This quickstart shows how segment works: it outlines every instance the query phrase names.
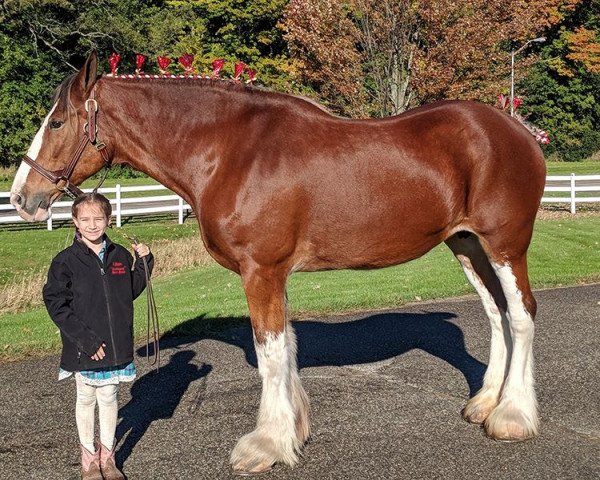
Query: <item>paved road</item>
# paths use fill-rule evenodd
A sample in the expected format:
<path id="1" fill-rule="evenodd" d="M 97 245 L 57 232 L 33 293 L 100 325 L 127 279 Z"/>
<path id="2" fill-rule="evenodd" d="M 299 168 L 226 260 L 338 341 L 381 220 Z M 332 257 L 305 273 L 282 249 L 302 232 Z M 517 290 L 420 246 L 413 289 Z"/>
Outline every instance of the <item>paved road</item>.
<path id="1" fill-rule="evenodd" d="M 536 294 L 540 304 L 535 345 L 538 391 L 542 421 L 541 437 L 521 444 L 498 443 L 486 438 L 478 427 L 465 423 L 458 414 L 471 393 L 479 387 L 485 367 L 489 341 L 489 329 L 476 298 L 414 304 L 394 311 L 370 313 L 352 317 L 321 318 L 295 322 L 299 340 L 301 377 L 311 399 L 313 436 L 299 465 L 293 469 L 280 466 L 260 478 L 269 479 L 552 479 L 600 479 L 600 285 L 542 291 Z M 228 455 L 238 437 L 253 428 L 260 392 L 250 331 L 245 325 L 217 332 L 209 338 L 171 339 L 165 349 L 163 366 L 159 374 L 150 373 L 140 359 L 140 376 L 130 389 L 120 391 L 119 457 L 130 479 L 233 479 L 228 467 Z M 76 479 L 78 474 L 78 455 L 73 413 L 74 385 L 56 383 L 56 356 L 0 366 L 0 479 Z"/>

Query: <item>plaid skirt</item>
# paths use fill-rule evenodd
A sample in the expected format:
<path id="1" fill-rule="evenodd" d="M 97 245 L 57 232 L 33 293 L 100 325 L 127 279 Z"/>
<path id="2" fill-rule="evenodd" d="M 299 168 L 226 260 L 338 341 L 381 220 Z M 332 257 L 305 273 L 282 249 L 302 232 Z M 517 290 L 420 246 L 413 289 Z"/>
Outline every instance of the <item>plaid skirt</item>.
<path id="1" fill-rule="evenodd" d="M 118 384 L 122 382 L 132 382 L 136 377 L 136 369 L 134 363 L 130 361 L 130 363 L 108 368 L 96 369 L 73 372 L 66 371 L 60 368 L 59 371 L 58 381 L 62 380 L 71 376 L 75 373 L 75 376 L 80 378 L 82 382 L 88 385 L 97 386 L 112 384 Z"/>

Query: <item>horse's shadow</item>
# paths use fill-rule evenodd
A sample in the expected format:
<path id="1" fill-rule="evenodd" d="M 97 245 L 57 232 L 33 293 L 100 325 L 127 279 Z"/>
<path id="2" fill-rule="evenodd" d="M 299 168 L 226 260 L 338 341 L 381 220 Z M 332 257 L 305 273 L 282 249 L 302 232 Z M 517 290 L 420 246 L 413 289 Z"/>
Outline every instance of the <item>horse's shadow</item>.
<path id="1" fill-rule="evenodd" d="M 327 322 L 315 320 L 293 321 L 298 343 L 298 367 L 340 366 L 372 363 L 392 358 L 414 349 L 420 349 L 443 360 L 461 372 L 465 378 L 472 396 L 481 388 L 486 366 L 466 352 L 463 332 L 458 326 L 448 320 L 455 318 L 456 314 L 445 312 L 402 313 L 387 312 L 349 321 Z M 213 326 L 218 325 L 219 319 L 209 319 L 202 315 L 184 322 L 165 334 L 164 346 L 176 346 L 183 343 L 182 339 L 172 338 L 186 332 L 206 331 L 196 339 L 216 339 L 243 349 L 248 363 L 256 367 L 257 363 L 253 342 L 252 332 L 247 318 L 227 319 L 228 328 L 224 329 L 217 328 L 207 332 L 203 326 L 208 320 Z M 189 336 L 185 343 L 190 341 Z"/>
<path id="2" fill-rule="evenodd" d="M 441 359 L 460 371 L 465 378 L 472 396 L 481 388 L 486 366 L 466 352 L 462 330 L 449 320 L 457 316 L 446 312 L 425 312 L 421 313 L 382 313 L 351 321 L 331 322 L 308 320 L 293 322 L 298 340 L 298 365 L 300 369 L 309 367 L 354 365 L 376 362 L 396 357 L 414 349 L 419 349 Z M 149 373 L 136 380 L 131 389 L 132 400 L 119 411 L 122 420 L 117 429 L 117 439 L 129 434 L 117 454 L 117 461 L 123 463 L 154 420 L 171 417 L 191 382 L 207 376 L 213 368 L 209 365 L 197 366 L 190 362 L 196 354 L 190 350 L 180 350 L 173 354 L 169 362 L 161 367 L 159 373 Z M 252 333 L 248 318 L 211 319 L 202 315 L 186 321 L 166 333 L 161 340 L 161 349 L 177 348 L 204 339 L 211 339 L 237 346 L 245 352 L 246 360 L 252 366 L 257 366 Z M 137 350 L 139 355 L 145 355 L 145 346 Z M 198 335 L 189 335 L 194 332 L 205 332 Z M 215 328 L 206 328 L 207 323 Z"/>

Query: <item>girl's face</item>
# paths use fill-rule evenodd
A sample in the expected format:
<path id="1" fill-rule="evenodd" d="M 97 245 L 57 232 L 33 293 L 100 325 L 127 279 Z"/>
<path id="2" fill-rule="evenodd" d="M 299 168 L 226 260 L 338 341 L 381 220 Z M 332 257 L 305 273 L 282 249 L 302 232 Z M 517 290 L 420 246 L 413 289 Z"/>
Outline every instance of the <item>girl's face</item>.
<path id="1" fill-rule="evenodd" d="M 99 244 L 102 242 L 103 236 L 109 224 L 109 220 L 99 206 L 92 204 L 82 204 L 79 208 L 78 215 L 72 219 L 81 234 L 84 241 L 91 244 Z"/>

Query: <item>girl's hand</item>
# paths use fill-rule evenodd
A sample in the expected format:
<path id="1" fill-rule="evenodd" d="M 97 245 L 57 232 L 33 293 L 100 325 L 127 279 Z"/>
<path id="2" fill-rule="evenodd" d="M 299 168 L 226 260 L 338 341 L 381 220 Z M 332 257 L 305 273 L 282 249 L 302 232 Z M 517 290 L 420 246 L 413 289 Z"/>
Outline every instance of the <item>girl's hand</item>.
<path id="1" fill-rule="evenodd" d="M 105 356 L 104 347 L 106 347 L 106 345 L 107 344 L 103 343 L 102 344 L 97 351 L 91 358 L 95 361 L 99 361 L 103 359 Z"/>
<path id="2" fill-rule="evenodd" d="M 134 244 L 133 243 L 132 247 L 138 256 L 141 257 L 147 256 L 150 252 L 150 250 L 148 246 L 144 244 L 141 243 L 136 245 Z"/>

